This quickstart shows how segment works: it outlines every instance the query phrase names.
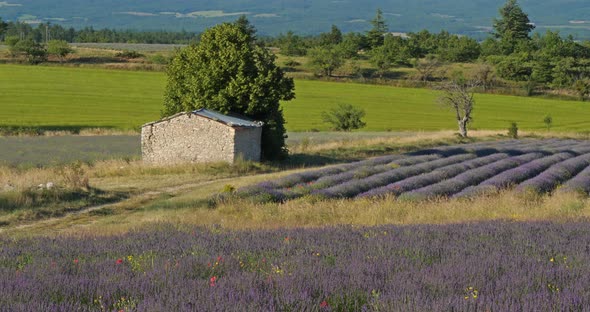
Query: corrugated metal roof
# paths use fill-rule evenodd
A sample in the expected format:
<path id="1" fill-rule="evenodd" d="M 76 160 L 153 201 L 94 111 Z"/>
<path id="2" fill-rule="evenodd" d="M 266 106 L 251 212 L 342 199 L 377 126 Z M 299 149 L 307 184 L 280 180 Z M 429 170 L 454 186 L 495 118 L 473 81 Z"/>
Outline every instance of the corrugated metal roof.
<path id="1" fill-rule="evenodd" d="M 258 122 L 236 117 L 225 115 L 215 111 L 206 109 L 200 109 L 192 112 L 193 114 L 197 115 L 217 121 L 233 127 L 260 127 L 264 124 L 262 122 Z"/>
<path id="2" fill-rule="evenodd" d="M 179 116 L 192 114 L 196 115 L 216 121 L 227 125 L 231 127 L 262 127 L 265 123 L 257 121 L 253 121 L 243 118 L 235 117 L 222 114 L 218 112 L 206 109 L 200 109 L 190 112 L 183 112 L 152 122 L 144 124 L 142 127 L 148 126 L 171 120 Z"/>

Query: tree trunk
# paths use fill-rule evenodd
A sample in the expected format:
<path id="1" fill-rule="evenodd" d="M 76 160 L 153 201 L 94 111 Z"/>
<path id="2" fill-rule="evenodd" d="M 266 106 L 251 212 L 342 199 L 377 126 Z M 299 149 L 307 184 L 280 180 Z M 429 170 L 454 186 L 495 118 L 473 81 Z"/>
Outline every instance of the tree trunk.
<path id="1" fill-rule="evenodd" d="M 463 118 L 458 121 L 459 129 L 459 134 L 462 136 L 460 137 L 466 138 L 467 136 L 467 124 L 468 120 L 467 118 Z"/>

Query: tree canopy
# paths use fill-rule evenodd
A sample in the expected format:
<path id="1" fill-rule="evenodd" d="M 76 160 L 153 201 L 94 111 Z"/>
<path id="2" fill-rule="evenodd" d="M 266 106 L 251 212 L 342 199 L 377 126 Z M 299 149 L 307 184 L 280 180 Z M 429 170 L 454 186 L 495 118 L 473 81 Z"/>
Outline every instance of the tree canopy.
<path id="1" fill-rule="evenodd" d="M 383 45 L 384 41 L 384 36 L 388 31 L 388 27 L 383 16 L 383 12 L 378 8 L 375 18 L 371 22 L 372 28 L 367 33 L 367 38 L 368 44 L 370 48 L 375 48 Z"/>
<path id="2" fill-rule="evenodd" d="M 507 45 L 512 49 L 516 43 L 521 40 L 526 40 L 530 39 L 529 34 L 535 27 L 530 21 L 528 16 L 522 9 L 516 0 L 507 0 L 506 4 L 499 10 L 500 18 L 494 20 L 495 37 L 499 39 L 503 43 Z"/>
<path id="3" fill-rule="evenodd" d="M 286 157 L 284 117 L 279 102 L 294 99 L 294 84 L 292 79 L 285 77 L 281 69 L 275 65 L 275 56 L 255 40 L 253 29 L 240 20 L 236 23 L 223 23 L 209 29 L 203 33 L 200 43 L 189 46 L 179 51 L 170 64 L 167 71 L 168 81 L 165 93 L 163 116 L 169 116 L 175 113 L 203 108 L 209 108 L 226 114 L 231 113 L 240 114 L 265 123 L 262 136 L 262 158 L 270 160 Z"/>

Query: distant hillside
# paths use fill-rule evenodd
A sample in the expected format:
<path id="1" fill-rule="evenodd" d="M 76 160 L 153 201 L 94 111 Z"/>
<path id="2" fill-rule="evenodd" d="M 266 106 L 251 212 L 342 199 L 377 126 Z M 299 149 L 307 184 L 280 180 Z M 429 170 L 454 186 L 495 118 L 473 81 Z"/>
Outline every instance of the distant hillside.
<path id="1" fill-rule="evenodd" d="M 181 0 L 155 1 L 134 0 L 9 0 L 0 2 L 0 17 L 5 20 L 21 20 L 33 23 L 49 21 L 78 28 L 87 26 L 144 30 L 175 30 L 200 31 L 219 22 L 233 20 L 243 13 L 255 24 L 261 34 L 272 35 L 291 30 L 301 34 L 315 34 L 329 30 L 334 23 L 344 31 L 364 31 L 370 27 L 369 21 L 374 17 L 376 9 L 380 8 L 384 11 L 391 31 L 406 32 L 426 29 L 437 32 L 444 29 L 454 33 L 470 35 L 479 38 L 484 37 L 492 24 L 492 19 L 498 15 L 498 8 L 503 5 L 504 0 L 364 0 L 220 0 L 213 1 L 195 0 L 191 1 Z M 590 39 L 590 0 L 521 0 L 520 3 L 541 32 L 548 28 L 558 29 L 565 34 L 572 34 L 578 39 Z"/>

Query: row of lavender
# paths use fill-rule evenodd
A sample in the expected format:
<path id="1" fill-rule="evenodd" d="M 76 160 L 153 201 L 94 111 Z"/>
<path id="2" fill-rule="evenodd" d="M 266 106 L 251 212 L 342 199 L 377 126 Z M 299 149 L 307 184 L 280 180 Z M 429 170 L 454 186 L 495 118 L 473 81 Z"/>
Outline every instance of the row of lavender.
<path id="1" fill-rule="evenodd" d="M 590 224 L 516 223 L 483 223 L 445 226 L 423 226 L 341 227 L 318 229 L 236 232 L 197 228 L 178 229 L 166 224 L 117 237 L 47 238 L 16 240 L 0 239 L 0 311 L 588 311 L 590 306 L 590 255 L 587 244 L 590 240 Z"/>
<path id="2" fill-rule="evenodd" d="M 494 192 L 523 183 L 515 189 L 519 191 L 549 192 L 563 184 L 562 190 L 590 191 L 590 169 L 585 170 L 590 163 L 590 143 L 576 140 L 554 140 L 516 140 L 478 143 L 444 147 L 400 155 L 384 156 L 363 161 L 294 174 L 278 179 L 239 189 L 233 196 L 244 198 L 253 198 L 263 201 L 283 201 L 309 195 L 327 198 L 373 197 L 390 194 L 407 198 L 424 198 L 444 196 L 466 197 Z"/>

